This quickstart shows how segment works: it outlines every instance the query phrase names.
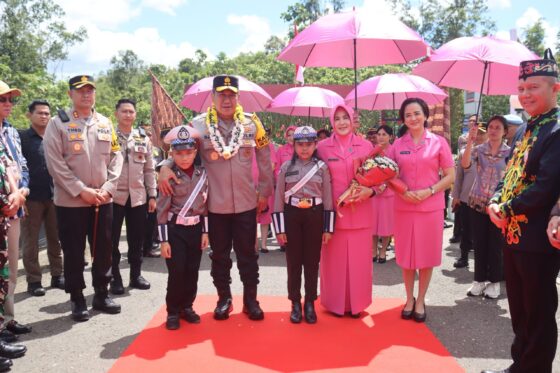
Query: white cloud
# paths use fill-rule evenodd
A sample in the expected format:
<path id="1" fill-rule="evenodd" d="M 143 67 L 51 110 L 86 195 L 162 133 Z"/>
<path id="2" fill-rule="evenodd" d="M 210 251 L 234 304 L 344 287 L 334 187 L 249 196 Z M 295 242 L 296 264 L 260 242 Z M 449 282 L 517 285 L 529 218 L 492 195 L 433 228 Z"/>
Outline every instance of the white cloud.
<path id="1" fill-rule="evenodd" d="M 166 13 L 173 16 L 175 15 L 175 9 L 186 3 L 186 0 L 142 0 L 142 6 L 160 11 L 161 12 Z"/>
<path id="2" fill-rule="evenodd" d="M 512 6 L 511 0 L 488 0 L 487 4 L 490 10 L 491 9 L 504 9 L 511 8 Z"/>
<path id="3" fill-rule="evenodd" d="M 132 0 L 82 0 L 78 1 L 74 0 L 55 0 L 57 4 L 63 8 L 66 14 L 66 24 L 69 29 L 73 30 L 87 23 L 96 25 L 101 28 L 114 29 L 118 26 L 138 16 L 141 11 L 140 7 L 134 4 Z"/>
<path id="4" fill-rule="evenodd" d="M 384 0 L 364 0 L 362 6 L 358 7 L 361 11 L 374 13 L 374 14 L 378 15 L 395 16 L 394 12 L 388 2 Z"/>
<path id="5" fill-rule="evenodd" d="M 503 30 L 499 30 L 493 35 L 497 38 L 500 39 L 509 40 L 511 39 L 510 32 L 508 31 Z"/>
<path id="6" fill-rule="evenodd" d="M 239 15 L 231 14 L 227 16 L 227 23 L 234 26 L 240 26 L 243 32 L 246 36 L 246 38 L 242 44 L 238 49 L 236 53 L 247 52 L 253 52 L 262 50 L 266 42 L 272 34 L 271 32 L 269 23 L 267 19 L 253 15 Z"/>
<path id="7" fill-rule="evenodd" d="M 555 44 L 557 35 L 559 30 L 559 26 L 550 24 L 537 9 L 530 6 L 516 22 L 516 27 L 518 28 L 518 32 L 521 36 L 523 33 L 523 29 L 529 27 L 533 26 L 539 19 L 542 19 L 542 25 L 545 31 L 545 37 L 544 43 L 545 47 L 554 49 Z"/>

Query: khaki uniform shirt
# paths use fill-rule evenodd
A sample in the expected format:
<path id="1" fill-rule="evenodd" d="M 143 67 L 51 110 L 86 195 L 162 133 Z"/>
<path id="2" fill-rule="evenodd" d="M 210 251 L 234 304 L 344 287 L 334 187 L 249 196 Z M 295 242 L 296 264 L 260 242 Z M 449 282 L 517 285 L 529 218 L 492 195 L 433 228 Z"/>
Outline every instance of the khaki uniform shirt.
<path id="1" fill-rule="evenodd" d="M 126 134 L 117 129 L 117 135 L 123 159 L 123 167 L 118 182 L 117 190 L 113 196 L 113 202 L 122 206 L 126 205 L 127 200 L 130 195 L 131 203 L 131 207 L 136 207 L 145 204 L 147 200 L 147 196 L 155 198 L 157 196 L 154 163 L 152 152 L 152 145 L 150 139 L 146 136 L 144 132 L 134 128 L 131 133 Z"/>
<path id="2" fill-rule="evenodd" d="M 257 204 L 257 192 L 263 197 L 270 197 L 273 192 L 273 177 L 269 146 L 257 148 L 255 143 L 256 125 L 251 119 L 251 115 L 246 114 L 244 124 L 244 139 L 242 145 L 234 156 L 227 160 L 217 154 L 211 142 L 206 123 L 206 113 L 193 119 L 192 126 L 201 133 L 202 139 L 199 151 L 203 165 L 207 171 L 209 184 L 208 207 L 210 212 L 220 214 L 242 213 L 256 208 Z M 230 141 L 232 130 L 234 126 L 234 122 L 226 123 L 220 119 L 217 125 L 227 145 Z M 255 153 L 259 174 L 258 186 L 256 191 L 253 181 L 252 170 L 253 153 Z M 166 161 L 165 165 L 169 167 L 171 161 Z"/>
<path id="3" fill-rule="evenodd" d="M 179 214 L 186 202 L 188 200 L 203 174 L 204 168 L 196 165 L 191 178 L 173 163 L 172 169 L 180 181 L 177 185 L 172 180 L 173 196 L 168 196 L 160 195 L 157 200 L 157 217 L 158 225 L 166 225 L 170 218 L 170 214 Z M 186 216 L 200 216 L 202 217 L 207 215 L 207 208 L 206 199 L 208 187 L 208 180 L 207 178 L 200 192 L 196 197 Z"/>
<path id="4" fill-rule="evenodd" d="M 53 117 L 48 124 L 43 141 L 47 167 L 54 183 L 54 204 L 63 207 L 85 207 L 90 206 L 78 196 L 87 187 L 106 190 L 111 196 L 115 194 L 119 175 L 121 171 L 123 160 L 110 119 L 94 111 L 89 118 L 78 118 L 74 116 L 75 111 L 72 109 L 66 112 L 70 120 L 64 123 L 58 116 Z"/>
<path id="5" fill-rule="evenodd" d="M 317 160 L 302 161 L 301 159 L 297 158 L 293 166 L 290 161 L 287 161 L 281 166 L 277 181 L 277 185 L 275 199 L 274 212 L 284 212 L 285 192 L 289 190 L 295 185 L 317 164 Z M 295 193 L 291 196 L 299 199 L 304 198 L 321 198 L 323 203 L 324 210 L 329 211 L 333 210 L 331 179 L 328 167 L 325 162 L 322 167 Z"/>

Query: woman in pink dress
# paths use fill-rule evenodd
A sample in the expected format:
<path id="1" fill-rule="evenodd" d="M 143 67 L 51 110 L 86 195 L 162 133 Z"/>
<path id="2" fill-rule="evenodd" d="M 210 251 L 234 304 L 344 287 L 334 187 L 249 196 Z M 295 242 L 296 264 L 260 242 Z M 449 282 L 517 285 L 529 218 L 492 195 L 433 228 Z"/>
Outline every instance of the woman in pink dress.
<path id="1" fill-rule="evenodd" d="M 276 157 L 275 176 L 277 176 L 283 163 L 292 159 L 294 153 L 293 138 L 293 134 L 296 128 L 295 126 L 290 126 L 285 130 L 284 136 L 286 143 L 278 148 L 276 153 Z"/>
<path id="2" fill-rule="evenodd" d="M 425 296 L 431 279 L 433 268 L 440 265 L 442 256 L 444 192 L 454 180 L 454 164 L 450 148 L 446 140 L 426 129 L 429 112 L 428 106 L 423 100 L 416 98 L 409 98 L 402 103 L 399 113 L 400 118 L 406 127 L 405 134 L 395 141 L 387 155 L 397 162 L 400 170 L 400 177 L 408 187 L 408 191 L 395 198 L 395 224 L 394 229 L 396 262 L 402 269 L 407 298 L 401 314 L 402 319 L 413 319 L 418 322 L 424 322 L 426 318 Z M 416 300 L 414 296 L 414 287 L 416 270 L 419 274 L 419 287 Z M 441 169 L 444 175 L 440 180 L 439 173 Z"/>
<path id="3" fill-rule="evenodd" d="M 329 311 L 338 316 L 348 313 L 357 318 L 372 302 L 372 256 L 370 244 L 372 235 L 373 201 L 370 197 L 375 193 L 371 188 L 359 187 L 359 191 L 352 202 L 338 209 L 333 237 L 321 252 L 320 275 L 321 304 Z M 349 187 L 354 175 L 354 160 L 366 158 L 373 149 L 371 143 L 353 133 L 353 110 L 345 106 L 338 106 L 332 112 L 331 121 L 334 132 L 332 136 L 318 143 L 317 149 L 319 158 L 327 163 L 331 175 L 333 198 L 334 202 Z"/>
<path id="4" fill-rule="evenodd" d="M 393 235 L 394 213 L 394 193 L 390 188 L 386 188 L 381 192 L 373 197 L 373 224 L 373 262 L 377 261 L 378 263 L 382 264 L 386 262 L 386 251 L 392 235 Z M 393 135 L 393 129 L 386 125 L 381 125 L 376 132 L 377 145 L 383 149 L 381 154 L 386 156 L 391 146 L 390 141 Z M 381 237 L 381 248 L 378 248 L 378 241 Z M 379 249 L 379 255 L 377 252 Z"/>

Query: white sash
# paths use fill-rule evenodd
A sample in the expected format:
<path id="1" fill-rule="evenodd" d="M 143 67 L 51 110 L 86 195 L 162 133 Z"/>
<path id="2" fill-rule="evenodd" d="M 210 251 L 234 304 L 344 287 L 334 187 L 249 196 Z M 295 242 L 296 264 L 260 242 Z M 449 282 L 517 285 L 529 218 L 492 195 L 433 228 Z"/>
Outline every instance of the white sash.
<path id="1" fill-rule="evenodd" d="M 186 215 L 200 192 L 203 186 L 206 179 L 206 173 L 207 172 L 203 171 L 202 175 L 195 187 L 193 191 L 185 203 L 185 204 L 181 210 L 178 215 L 184 218 L 186 217 Z"/>
<path id="2" fill-rule="evenodd" d="M 304 177 L 289 190 L 285 192 L 285 199 L 286 199 L 293 195 L 303 187 L 315 174 L 324 164 L 324 162 L 322 161 L 318 161 L 316 165 L 311 169 L 308 172 Z"/>

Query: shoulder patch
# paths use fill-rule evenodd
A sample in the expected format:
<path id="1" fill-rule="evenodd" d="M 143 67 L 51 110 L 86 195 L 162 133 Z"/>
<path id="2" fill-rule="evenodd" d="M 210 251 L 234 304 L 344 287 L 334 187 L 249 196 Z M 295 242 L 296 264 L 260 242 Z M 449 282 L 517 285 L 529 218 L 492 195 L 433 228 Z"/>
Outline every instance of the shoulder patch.
<path id="1" fill-rule="evenodd" d="M 255 141 L 256 145 L 257 148 L 260 149 L 268 145 L 270 141 L 267 135 L 263 125 L 258 117 L 254 112 L 251 117 L 251 119 L 254 123 L 256 127 Z"/>
<path id="2" fill-rule="evenodd" d="M 116 152 L 120 151 L 120 146 L 116 132 L 113 126 L 111 126 L 112 133 L 111 140 L 111 150 L 112 152 Z"/>

